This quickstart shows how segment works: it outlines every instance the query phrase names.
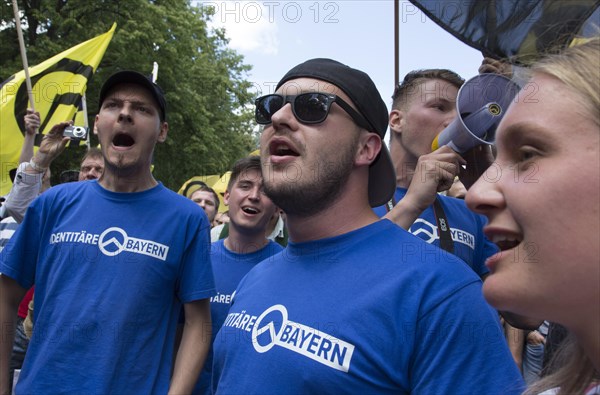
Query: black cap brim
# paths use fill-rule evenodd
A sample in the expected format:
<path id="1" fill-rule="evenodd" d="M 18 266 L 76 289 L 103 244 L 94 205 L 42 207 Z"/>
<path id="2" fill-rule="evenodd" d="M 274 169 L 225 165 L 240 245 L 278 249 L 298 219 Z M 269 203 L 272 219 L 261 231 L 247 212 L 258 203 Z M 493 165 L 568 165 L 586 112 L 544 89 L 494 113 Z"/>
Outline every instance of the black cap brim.
<path id="1" fill-rule="evenodd" d="M 99 110 L 106 97 L 112 88 L 117 85 L 126 83 L 139 85 L 147 89 L 152 95 L 155 100 L 161 115 L 161 119 L 162 121 L 166 120 L 166 101 L 163 93 L 160 87 L 154 83 L 144 75 L 138 72 L 129 70 L 123 70 L 125 71 L 120 71 L 113 74 L 104 82 L 101 89 L 99 99 Z"/>

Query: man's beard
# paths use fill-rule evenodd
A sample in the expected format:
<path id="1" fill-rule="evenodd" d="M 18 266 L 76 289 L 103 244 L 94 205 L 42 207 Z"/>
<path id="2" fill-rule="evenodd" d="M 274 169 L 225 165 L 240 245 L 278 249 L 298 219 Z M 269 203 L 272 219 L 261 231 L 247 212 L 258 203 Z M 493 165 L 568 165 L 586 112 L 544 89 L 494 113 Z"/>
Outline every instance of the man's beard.
<path id="1" fill-rule="evenodd" d="M 120 177 L 125 177 L 130 176 L 136 173 L 140 166 L 138 163 L 126 163 L 126 154 L 118 154 L 115 162 L 111 162 L 110 158 L 105 158 L 105 168 L 110 168 L 112 173 Z"/>
<path id="2" fill-rule="evenodd" d="M 269 198 L 288 215 L 293 215 L 301 217 L 309 217 L 329 208 L 340 195 L 353 170 L 356 143 L 348 147 L 336 161 L 325 161 L 320 159 L 315 163 L 313 168 L 303 169 L 309 174 L 315 175 L 309 180 L 294 180 L 284 181 L 274 184 L 268 175 L 264 180 L 264 190 Z M 263 169 L 263 174 L 268 174 L 269 170 Z"/>

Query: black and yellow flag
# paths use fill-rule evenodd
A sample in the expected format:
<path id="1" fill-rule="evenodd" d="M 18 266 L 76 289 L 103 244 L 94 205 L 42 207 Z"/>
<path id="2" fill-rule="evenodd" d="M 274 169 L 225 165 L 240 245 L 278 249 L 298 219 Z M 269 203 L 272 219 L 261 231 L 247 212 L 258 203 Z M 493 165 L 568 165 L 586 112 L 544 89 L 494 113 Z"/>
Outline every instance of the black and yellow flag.
<path id="1" fill-rule="evenodd" d="M 74 119 L 81 105 L 81 99 L 87 87 L 87 83 L 97 68 L 111 40 L 117 25 L 113 24 L 110 30 L 105 33 L 75 46 L 29 69 L 33 93 L 34 107 L 40 114 L 41 124 L 36 147 L 44 134 L 45 134 L 57 123 Z M 17 167 L 25 130 L 24 125 L 24 117 L 27 108 L 32 106 L 29 102 L 24 71 L 20 71 L 7 79 L 0 86 L 0 195 L 5 195 L 10 190 L 11 184 L 8 174 L 9 170 Z"/>
<path id="2" fill-rule="evenodd" d="M 437 24 L 466 44 L 482 52 L 485 56 L 500 59 L 508 59 L 512 62 L 526 66 L 548 53 L 555 52 L 567 46 L 578 36 L 588 37 L 597 35 L 600 18 L 600 0 L 490 0 L 486 1 L 470 0 L 455 1 L 443 0 L 409 0 Z M 405 7 L 402 12 L 407 13 L 412 11 Z"/>

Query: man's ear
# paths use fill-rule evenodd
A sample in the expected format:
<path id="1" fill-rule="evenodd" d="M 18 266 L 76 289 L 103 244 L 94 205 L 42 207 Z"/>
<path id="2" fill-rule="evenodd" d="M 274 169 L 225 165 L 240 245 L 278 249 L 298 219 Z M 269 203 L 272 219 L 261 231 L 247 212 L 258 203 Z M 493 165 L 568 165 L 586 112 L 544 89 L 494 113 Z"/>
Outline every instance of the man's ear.
<path id="1" fill-rule="evenodd" d="M 227 206 L 229 205 L 229 200 L 230 194 L 228 190 L 227 189 L 224 193 L 223 198 L 224 205 Z"/>
<path id="2" fill-rule="evenodd" d="M 166 122 L 161 122 L 160 130 L 159 135 L 157 141 L 161 143 L 162 143 L 166 140 L 168 132 L 168 123 Z"/>
<path id="3" fill-rule="evenodd" d="M 96 114 L 94 121 L 93 130 L 94 135 L 98 135 L 97 123 L 98 123 L 99 118 L 99 114 Z"/>
<path id="4" fill-rule="evenodd" d="M 377 157 L 382 148 L 383 143 L 379 135 L 372 132 L 362 133 L 359 140 L 359 147 L 356 156 L 355 161 L 355 165 L 360 166 L 369 166 Z"/>
<path id="5" fill-rule="evenodd" d="M 402 130 L 402 127 L 404 123 L 404 118 L 405 114 L 401 110 L 397 109 L 395 109 L 390 112 L 389 119 L 389 124 L 392 134 L 401 134 Z"/>

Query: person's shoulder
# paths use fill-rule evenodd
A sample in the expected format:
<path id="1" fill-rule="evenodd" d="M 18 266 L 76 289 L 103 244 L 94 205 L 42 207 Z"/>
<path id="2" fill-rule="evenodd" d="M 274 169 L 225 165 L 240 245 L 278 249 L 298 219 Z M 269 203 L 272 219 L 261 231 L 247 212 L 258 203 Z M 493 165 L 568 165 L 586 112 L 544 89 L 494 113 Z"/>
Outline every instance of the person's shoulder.
<path id="1" fill-rule="evenodd" d="M 468 282 L 480 280 L 463 260 L 453 254 L 449 253 L 434 245 L 429 243 L 387 220 L 381 220 L 382 226 L 380 226 L 381 232 L 373 235 L 373 240 L 366 240 L 363 244 L 367 246 L 356 248 L 366 248 L 370 250 L 369 254 L 380 257 L 381 261 L 391 262 L 392 267 L 400 269 L 398 265 L 402 265 L 402 270 L 406 273 L 412 273 L 419 276 L 423 273 L 431 277 L 461 279 Z"/>
<path id="2" fill-rule="evenodd" d="M 392 224 L 384 236 L 377 236 L 377 242 L 371 243 L 367 239 L 364 244 L 369 244 L 365 247 L 355 247 L 365 249 L 360 254 L 362 262 L 371 261 L 370 270 L 374 272 L 380 271 L 380 284 L 381 288 L 408 289 L 416 287 L 405 299 L 418 304 L 422 315 L 433 310 L 447 300 L 463 300 L 475 292 L 480 294 L 481 280 L 473 270 L 462 260 L 453 254 L 425 241 L 397 226 Z"/>
<path id="3" fill-rule="evenodd" d="M 274 253 L 278 252 L 284 249 L 285 248 L 278 243 L 274 241 L 269 239 L 269 241 L 265 248 Z"/>
<path id="4" fill-rule="evenodd" d="M 61 193 L 67 193 L 70 191 L 92 189 L 94 184 L 97 184 L 97 180 L 87 180 L 85 181 L 80 181 L 64 183 L 53 186 L 44 193 L 52 192 Z"/>
<path id="5" fill-rule="evenodd" d="M 80 194 L 87 192 L 93 189 L 95 181 L 81 181 L 79 182 L 72 182 L 60 184 L 53 186 L 40 195 L 38 198 L 40 201 L 62 199 L 77 199 Z"/>
<path id="6" fill-rule="evenodd" d="M 438 198 L 445 204 L 454 208 L 456 208 L 462 210 L 466 210 L 470 212 L 471 212 L 466 205 L 466 202 L 462 199 L 460 199 L 446 195 L 438 194 Z"/>
<path id="7" fill-rule="evenodd" d="M 174 201 L 182 202 L 183 203 L 185 201 L 190 202 L 194 204 L 191 200 L 182 195 L 179 194 L 170 189 L 165 186 L 164 186 L 161 181 L 155 188 L 156 193 L 161 195 L 161 197 L 172 199 L 174 199 Z"/>
<path id="8" fill-rule="evenodd" d="M 482 215 L 474 212 L 467 207 L 465 200 L 452 197 L 444 195 L 438 195 L 441 200 L 446 207 L 454 214 L 458 213 L 464 218 L 471 218 L 472 220 L 482 224 L 486 222 L 485 217 Z"/>
<path id="9" fill-rule="evenodd" d="M 284 250 L 283 246 L 274 241 L 270 240 L 265 246 L 260 249 L 249 255 L 249 259 L 259 264 L 257 266 L 261 265 L 264 261 L 272 262 L 274 261 L 274 257 Z"/>
<path id="10" fill-rule="evenodd" d="M 384 248 L 397 249 L 398 245 L 397 243 L 404 242 L 410 242 L 415 241 L 420 244 L 422 242 L 426 244 L 426 242 L 394 223 L 391 220 L 383 218 L 378 221 L 375 226 L 371 228 L 370 238 L 374 239 L 370 244 L 374 243 L 383 245 Z"/>
<path id="11" fill-rule="evenodd" d="M 224 243 L 224 239 L 219 239 L 219 240 L 212 242 L 211 243 L 211 253 L 215 254 L 218 253 L 219 253 L 225 250 Z"/>
<path id="12" fill-rule="evenodd" d="M 165 200 L 170 205 L 164 208 L 167 209 L 171 207 L 178 210 L 184 210 L 189 213 L 194 214 L 203 213 L 202 208 L 195 203 L 189 199 L 175 192 L 160 184 L 157 189 L 158 198 Z"/>
<path id="13" fill-rule="evenodd" d="M 202 229 L 209 228 L 210 224 L 204 210 L 198 205 L 189 199 L 167 188 L 162 183 L 155 189 L 156 194 L 150 197 L 153 205 L 160 207 L 161 215 L 167 216 L 173 220 L 186 225 L 190 230 L 197 229 Z"/>

